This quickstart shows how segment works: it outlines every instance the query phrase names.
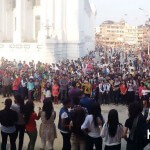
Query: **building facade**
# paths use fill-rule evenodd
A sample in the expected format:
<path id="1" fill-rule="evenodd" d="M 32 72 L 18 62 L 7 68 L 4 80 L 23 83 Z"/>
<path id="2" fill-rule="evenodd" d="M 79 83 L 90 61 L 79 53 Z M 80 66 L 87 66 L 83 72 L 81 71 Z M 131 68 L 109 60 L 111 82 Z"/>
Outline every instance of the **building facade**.
<path id="1" fill-rule="evenodd" d="M 76 59 L 85 55 L 91 50 L 95 49 L 95 33 L 94 24 L 95 20 L 96 10 L 91 0 L 27 0 L 1 0 L 0 3 L 0 49 L 1 53 L 0 56 L 11 59 L 15 58 L 16 60 L 23 59 L 29 61 L 34 59 L 36 61 L 40 60 L 44 62 L 54 62 L 65 59 Z"/>
<path id="2" fill-rule="evenodd" d="M 122 45 L 127 45 L 131 46 L 136 45 L 145 45 L 145 44 L 148 39 L 149 28 L 145 26 L 138 26 L 140 27 L 130 25 L 124 21 L 123 20 L 119 22 L 107 21 L 103 22 L 100 26 L 99 28 L 99 32 L 96 33 L 96 42 L 105 45 L 115 46 Z M 97 30 L 98 32 L 98 29 Z"/>
<path id="3" fill-rule="evenodd" d="M 100 31 L 99 36 L 100 34 L 99 38 L 100 42 L 107 45 L 117 45 L 123 43 L 124 41 L 123 36 L 124 38 L 124 22 L 114 23 L 116 22 L 110 21 L 106 21 L 101 25 L 100 26 Z"/>
<path id="4" fill-rule="evenodd" d="M 145 26 L 141 25 L 143 26 L 138 26 L 138 41 L 139 45 L 144 46 L 146 46 L 148 44 L 149 38 L 149 34 L 150 30 L 149 27 Z"/>
<path id="5" fill-rule="evenodd" d="M 125 26 L 124 38 L 124 42 L 129 45 L 137 45 L 138 43 L 138 28 L 136 26 L 132 26 L 126 23 Z"/>

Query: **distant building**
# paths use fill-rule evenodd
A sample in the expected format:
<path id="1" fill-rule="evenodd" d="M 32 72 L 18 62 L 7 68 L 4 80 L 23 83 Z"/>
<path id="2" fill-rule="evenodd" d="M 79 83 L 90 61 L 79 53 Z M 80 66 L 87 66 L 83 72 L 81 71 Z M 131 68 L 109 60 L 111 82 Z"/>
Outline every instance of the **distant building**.
<path id="1" fill-rule="evenodd" d="M 144 45 L 145 41 L 147 40 L 148 32 L 148 28 L 145 26 L 138 26 L 140 27 L 130 25 L 123 20 L 119 22 L 107 21 L 103 22 L 99 27 L 100 32 L 98 32 L 96 34 L 96 42 L 98 43 L 102 43 L 104 45 L 116 46 L 120 45 L 124 45 L 124 44 L 133 46 L 134 45 Z M 96 30 L 98 31 L 98 29 Z"/>
<path id="2" fill-rule="evenodd" d="M 147 45 L 149 38 L 149 28 L 145 26 L 138 26 L 138 44 L 142 46 L 143 46 Z"/>
<path id="3" fill-rule="evenodd" d="M 101 25 L 100 26 L 100 32 L 99 41 L 103 43 L 103 44 L 110 45 L 116 45 L 120 44 L 124 42 L 124 30 L 125 26 L 123 25 L 126 23 L 122 22 L 117 23 L 110 21 L 106 21 Z"/>
<path id="4" fill-rule="evenodd" d="M 137 45 L 138 43 L 138 28 L 136 26 L 132 26 L 126 23 L 125 26 L 124 39 L 125 39 L 124 42 L 129 45 Z"/>

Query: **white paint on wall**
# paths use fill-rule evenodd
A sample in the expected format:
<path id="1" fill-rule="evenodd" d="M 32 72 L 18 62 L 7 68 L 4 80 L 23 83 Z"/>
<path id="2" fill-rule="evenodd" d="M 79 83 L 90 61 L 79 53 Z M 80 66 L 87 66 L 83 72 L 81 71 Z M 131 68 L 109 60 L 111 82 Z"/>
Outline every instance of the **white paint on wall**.
<path id="1" fill-rule="evenodd" d="M 7 38 L 13 43 L 1 43 L 5 46 L 3 48 L 0 48 L 0 57 L 4 56 L 8 58 L 14 59 L 35 60 L 40 60 L 44 62 L 55 62 L 59 60 L 66 59 L 76 59 L 80 57 L 84 56 L 90 51 L 95 49 L 95 9 L 93 5 L 91 0 L 40 0 L 40 6 L 33 6 L 32 0 L 16 0 L 16 7 L 11 9 L 9 7 L 9 11 L 5 11 L 8 6 L 12 6 L 12 4 L 7 2 L 9 0 L 0 0 L 0 8 L 4 9 L 0 10 L 0 19 L 3 25 L 0 25 L 0 42 L 4 42 L 2 41 Z M 36 17 L 39 17 L 40 31 L 37 31 L 36 22 Z M 30 48 L 24 48 L 24 45 L 29 45 Z M 15 45 L 13 48 L 9 45 Z M 14 18 L 11 21 L 10 18 Z M 19 49 L 19 45 L 21 46 Z M 40 48 L 36 48 L 40 46 Z"/>

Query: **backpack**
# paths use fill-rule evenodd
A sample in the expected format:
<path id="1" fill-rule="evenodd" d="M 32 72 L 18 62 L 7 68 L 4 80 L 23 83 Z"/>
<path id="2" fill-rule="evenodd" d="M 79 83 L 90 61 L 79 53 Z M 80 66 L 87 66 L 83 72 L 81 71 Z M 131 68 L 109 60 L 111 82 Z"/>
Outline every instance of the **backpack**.
<path id="1" fill-rule="evenodd" d="M 82 107 L 78 105 L 79 106 L 76 106 L 72 109 L 70 113 L 71 113 L 71 119 L 73 123 L 73 126 L 71 131 L 77 135 L 82 136 L 84 136 L 84 132 L 81 130 L 81 126 L 83 123 L 85 119 L 86 115 L 86 110 Z"/>

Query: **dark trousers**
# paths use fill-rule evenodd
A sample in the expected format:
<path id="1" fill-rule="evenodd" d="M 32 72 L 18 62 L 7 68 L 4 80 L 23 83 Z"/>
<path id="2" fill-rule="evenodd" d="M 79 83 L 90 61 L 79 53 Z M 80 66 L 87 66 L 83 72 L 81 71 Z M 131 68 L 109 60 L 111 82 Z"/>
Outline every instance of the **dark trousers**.
<path id="1" fill-rule="evenodd" d="M 133 101 L 134 103 L 134 98 L 135 94 L 134 91 L 128 91 L 127 96 L 127 103 L 128 105 L 132 103 Z"/>
<path id="2" fill-rule="evenodd" d="M 8 86 L 3 86 L 3 96 L 5 97 L 9 97 L 10 95 L 10 85 Z"/>
<path id="3" fill-rule="evenodd" d="M 111 146 L 108 146 L 106 145 L 104 150 L 121 150 L 121 144 L 117 145 Z"/>
<path id="4" fill-rule="evenodd" d="M 110 103 L 114 103 L 114 91 L 111 89 L 109 93 L 110 99 Z"/>
<path id="5" fill-rule="evenodd" d="M 67 98 L 67 90 L 60 90 L 61 102 L 63 102 L 63 100 Z"/>
<path id="6" fill-rule="evenodd" d="M 121 94 L 121 104 L 127 104 L 127 95 L 125 94 L 126 95 Z"/>
<path id="7" fill-rule="evenodd" d="M 131 142 L 127 142 L 127 145 L 126 150 L 143 150 L 144 149 L 143 146 L 136 143 L 136 144 Z"/>
<path id="8" fill-rule="evenodd" d="M 140 102 L 140 98 L 139 95 L 136 94 L 134 97 L 134 101 L 139 102 Z"/>
<path id="9" fill-rule="evenodd" d="M 110 102 L 110 93 L 109 92 L 105 92 L 104 95 L 104 102 L 105 104 L 109 104 Z"/>
<path id="10" fill-rule="evenodd" d="M 24 140 L 25 126 L 26 125 L 16 125 L 16 140 L 19 135 L 19 143 L 18 150 L 22 150 Z"/>
<path id="11" fill-rule="evenodd" d="M 34 92 L 35 91 L 29 90 L 28 93 L 28 100 L 34 100 L 33 96 Z"/>
<path id="12" fill-rule="evenodd" d="M 100 104 L 104 104 L 104 100 L 105 96 L 104 98 L 104 93 L 99 93 L 99 102 Z"/>
<path id="13" fill-rule="evenodd" d="M 71 150 L 71 145 L 70 140 L 71 134 L 69 133 L 62 133 L 61 131 L 61 134 L 63 138 L 63 146 L 62 150 Z"/>
<path id="14" fill-rule="evenodd" d="M 86 143 L 87 147 L 87 150 L 93 150 L 94 144 L 96 148 L 96 150 L 102 150 L 102 138 L 101 137 L 97 138 L 93 138 L 89 136 L 87 138 L 87 145 Z"/>
<path id="15" fill-rule="evenodd" d="M 114 92 L 114 100 L 115 104 L 118 104 L 119 102 L 119 90 L 115 91 Z"/>
<path id="16" fill-rule="evenodd" d="M 29 137 L 30 140 L 28 146 L 27 150 L 34 150 L 37 137 L 37 131 L 32 132 L 28 132 L 27 130 L 27 133 Z"/>
<path id="17" fill-rule="evenodd" d="M 10 150 L 16 150 L 16 145 L 15 140 L 16 142 L 15 138 L 16 140 L 16 132 L 9 134 L 10 133 L 5 133 L 1 131 L 2 140 L 1 149 L 2 150 L 6 150 L 7 141 L 8 135 L 10 139 L 10 143 L 11 147 Z"/>
<path id="18" fill-rule="evenodd" d="M 20 91 L 21 89 L 21 95 L 23 99 L 29 98 L 28 97 L 28 91 L 26 87 L 21 87 Z"/>

